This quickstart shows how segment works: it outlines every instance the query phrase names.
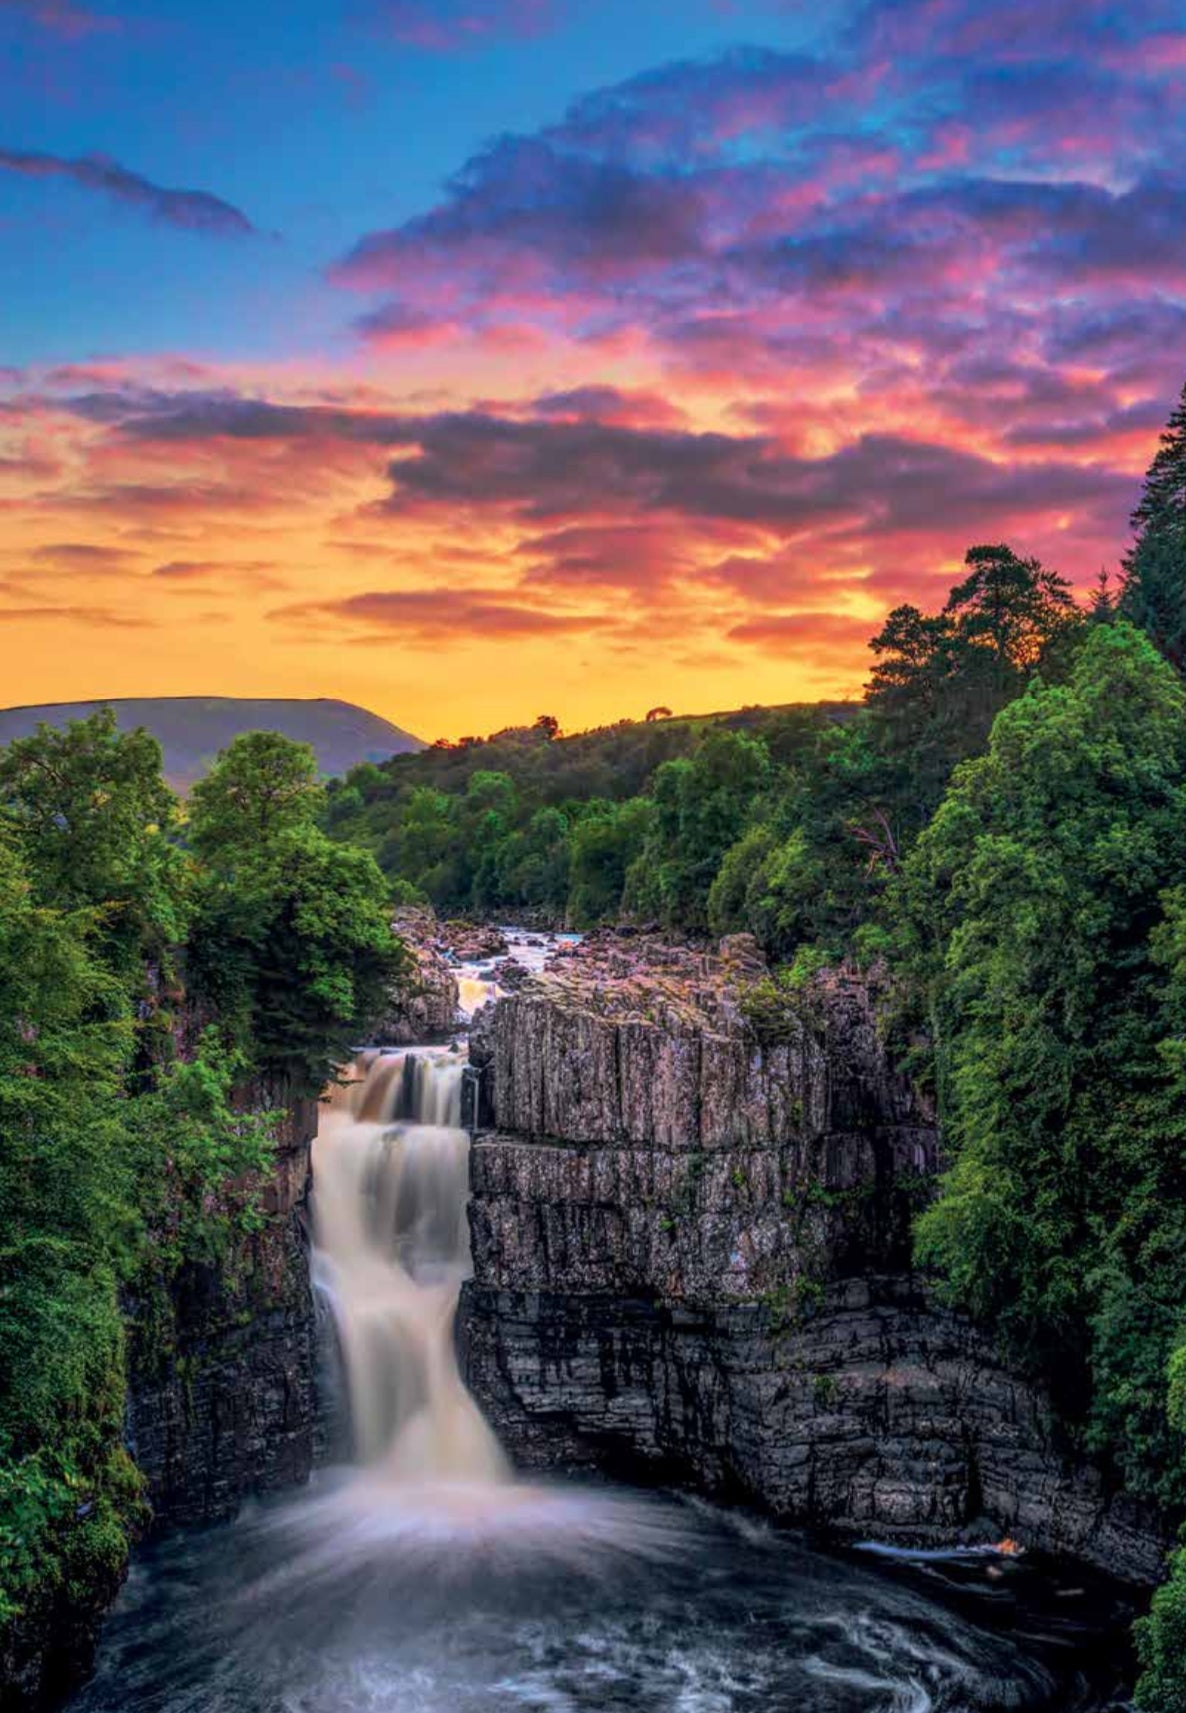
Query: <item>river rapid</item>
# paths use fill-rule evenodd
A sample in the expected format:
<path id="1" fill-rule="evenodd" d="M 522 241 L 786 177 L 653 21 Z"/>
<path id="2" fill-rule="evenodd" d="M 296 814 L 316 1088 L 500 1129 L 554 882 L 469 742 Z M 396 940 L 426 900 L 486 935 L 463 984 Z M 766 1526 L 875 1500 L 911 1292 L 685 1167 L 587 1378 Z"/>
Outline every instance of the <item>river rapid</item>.
<path id="1" fill-rule="evenodd" d="M 803 1537 L 675 1495 L 517 1478 L 461 1379 L 453 1344 L 454 1309 L 470 1263 L 466 1209 L 469 1139 L 461 1124 L 463 1045 L 363 1053 L 326 1104 L 315 1148 L 314 1274 L 337 1325 L 352 1442 L 349 1466 L 322 1473 L 303 1495 L 249 1508 L 234 1524 L 174 1535 L 142 1552 L 103 1635 L 95 1678 L 71 1703 L 75 1713 L 706 1713 L 992 1713 L 1023 1709 L 1090 1713 L 1123 1706 L 1128 1614 L 1114 1595 L 1076 1575 L 993 1553 L 905 1555 L 828 1549 Z M 488 971 L 462 970 L 465 1009 L 488 995 Z M 512 950 L 537 965 L 544 950 L 524 936 Z"/>

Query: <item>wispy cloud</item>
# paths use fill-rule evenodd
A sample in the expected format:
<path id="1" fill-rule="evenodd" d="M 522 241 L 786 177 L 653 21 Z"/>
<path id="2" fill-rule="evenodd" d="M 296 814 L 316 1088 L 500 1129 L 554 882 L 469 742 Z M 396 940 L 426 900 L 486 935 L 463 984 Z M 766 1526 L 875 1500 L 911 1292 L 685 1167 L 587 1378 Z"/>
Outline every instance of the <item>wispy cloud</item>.
<path id="1" fill-rule="evenodd" d="M 203 190 L 165 188 L 130 170 L 104 155 L 91 155 L 73 159 L 42 152 L 0 149 L 0 169 L 37 179 L 62 178 L 84 189 L 104 193 L 120 202 L 139 208 L 152 218 L 186 230 L 215 236 L 238 237 L 253 235 L 257 231 L 245 214 L 228 202 Z"/>
<path id="2" fill-rule="evenodd" d="M 369 0 L 368 11 L 379 27 L 403 44 L 433 52 L 454 52 L 506 36 L 517 37 L 539 34 L 553 23 L 556 13 L 556 0 Z"/>
<path id="3" fill-rule="evenodd" d="M 88 36 L 116 31 L 120 28 L 120 20 L 109 15 L 101 14 L 71 0 L 0 0 L 0 20 L 7 17 L 25 20 L 39 28 L 68 41 L 76 41 Z"/>

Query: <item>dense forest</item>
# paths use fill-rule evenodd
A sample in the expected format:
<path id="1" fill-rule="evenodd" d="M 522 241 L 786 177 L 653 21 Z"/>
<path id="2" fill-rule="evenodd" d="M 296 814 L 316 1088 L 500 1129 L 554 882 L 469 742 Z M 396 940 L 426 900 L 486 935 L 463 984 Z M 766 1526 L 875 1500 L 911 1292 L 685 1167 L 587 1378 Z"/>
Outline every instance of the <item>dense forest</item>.
<path id="1" fill-rule="evenodd" d="M 253 1084 L 277 1100 L 322 1087 L 401 969 L 383 879 L 368 855 L 331 842 L 316 826 L 323 799 L 312 749 L 271 734 L 238 737 L 190 798 L 187 817 L 161 778 L 161 748 L 143 731 L 120 733 L 109 710 L 59 731 L 45 728 L 0 752 L 0 1608 L 0 1632 L 25 1612 L 88 1604 L 97 1588 L 113 1591 L 144 1513 L 139 1473 L 123 1448 L 127 1304 L 149 1310 L 187 1260 L 220 1257 L 235 1230 L 263 1217 L 251 1184 L 270 1156 L 275 1121 L 266 1099 L 243 1099 Z"/>
<path id="2" fill-rule="evenodd" d="M 1003 544 L 975 546 L 940 612 L 898 607 L 875 638 L 865 701 L 649 720 L 565 739 L 552 720 L 363 767 L 323 788 L 311 749 L 270 733 L 237 737 L 183 806 L 162 782 L 160 747 L 144 732 L 119 733 L 109 712 L 12 742 L 0 761 L 0 1625 L 38 1599 L 117 1573 L 143 1512 L 138 1474 L 121 1446 L 126 1303 L 149 1300 L 192 1255 L 217 1255 L 233 1230 L 262 1217 L 251 1186 L 271 1143 L 268 1100 L 320 1088 L 377 1012 L 404 964 L 390 925 L 392 903 L 428 900 L 445 913 L 522 914 L 581 927 L 624 920 L 688 938 L 753 933 L 771 960 L 760 1003 L 775 1014 L 820 967 L 839 963 L 889 972 L 893 1031 L 939 1102 L 949 1166 L 918 1226 L 918 1256 L 948 1300 L 994 1330 L 1016 1360 L 1052 1385 L 1066 1433 L 1131 1494 L 1175 1518 L 1186 1512 L 1186 782 L 1186 393 L 1149 472 L 1120 580 L 1081 605 L 1058 574 Z M 1154 1713 L 1186 1708 L 1186 1549 L 1140 1627 L 1140 1706 Z"/>
<path id="3" fill-rule="evenodd" d="M 940 612 L 898 607 L 875 638 L 864 703 L 751 711 L 704 720 L 655 719 L 562 739 L 553 720 L 355 770 L 327 796 L 326 830 L 370 849 L 402 898 L 429 900 L 444 912 L 524 912 L 580 928 L 625 919 L 689 937 L 752 932 L 775 969 L 760 1002 L 767 1016 L 818 968 L 840 962 L 889 970 L 898 1030 L 916 1074 L 936 1088 L 950 1168 L 918 1225 L 918 1254 L 950 1301 L 993 1329 L 1017 1361 L 1052 1385 L 1067 1434 L 1129 1492 L 1174 1517 L 1186 1516 L 1186 890 L 1181 869 L 1186 817 L 1186 392 L 1148 474 L 1119 581 L 1080 605 L 1061 576 L 1004 545 L 975 546 Z M 1186 1549 L 1141 1628 L 1141 1706 L 1160 1713 L 1186 1708 Z"/>

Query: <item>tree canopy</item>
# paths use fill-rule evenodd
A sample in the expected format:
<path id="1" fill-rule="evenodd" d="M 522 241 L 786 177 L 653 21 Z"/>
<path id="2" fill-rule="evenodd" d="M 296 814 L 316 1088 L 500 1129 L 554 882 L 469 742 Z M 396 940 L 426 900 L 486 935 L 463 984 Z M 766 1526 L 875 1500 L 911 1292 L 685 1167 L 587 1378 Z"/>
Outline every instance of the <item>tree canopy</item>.
<path id="1" fill-rule="evenodd" d="M 1186 391 L 1184 387 L 1146 477 L 1140 501 L 1132 517 L 1136 541 L 1124 561 L 1120 600 L 1121 611 L 1148 632 L 1155 644 L 1180 672 L 1186 671 Z"/>

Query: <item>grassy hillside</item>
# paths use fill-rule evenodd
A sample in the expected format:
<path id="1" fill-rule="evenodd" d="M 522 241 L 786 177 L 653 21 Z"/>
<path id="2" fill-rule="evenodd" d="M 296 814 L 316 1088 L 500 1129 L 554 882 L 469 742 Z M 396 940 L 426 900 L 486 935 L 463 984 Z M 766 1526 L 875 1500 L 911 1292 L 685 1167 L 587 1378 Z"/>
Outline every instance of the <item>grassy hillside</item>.
<path id="1" fill-rule="evenodd" d="M 55 727 L 86 716 L 102 706 L 113 707 L 122 730 L 145 726 L 160 742 L 164 751 L 166 777 L 175 790 L 184 792 L 207 770 L 214 757 L 240 732 L 269 729 L 314 746 L 322 773 L 337 776 L 366 761 L 375 762 L 423 748 L 421 740 L 365 709 L 339 700 L 178 697 L 120 699 L 27 706 L 0 711 L 0 745 L 31 733 L 41 721 Z"/>

